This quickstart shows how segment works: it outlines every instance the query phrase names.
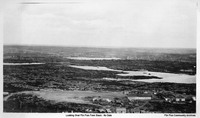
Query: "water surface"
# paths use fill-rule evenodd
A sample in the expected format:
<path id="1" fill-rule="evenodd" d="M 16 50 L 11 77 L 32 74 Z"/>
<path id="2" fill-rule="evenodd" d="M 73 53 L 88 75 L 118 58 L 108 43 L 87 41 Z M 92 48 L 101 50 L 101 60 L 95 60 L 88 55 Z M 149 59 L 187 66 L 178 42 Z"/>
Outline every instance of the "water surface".
<path id="1" fill-rule="evenodd" d="M 113 57 L 111 58 L 97 58 L 83 57 L 65 57 L 69 59 L 80 60 L 120 60 L 120 58 Z"/>
<path id="2" fill-rule="evenodd" d="M 68 66 L 81 69 L 90 70 L 98 70 L 111 71 L 124 72 L 124 74 L 118 74 L 116 75 L 123 76 L 155 76 L 163 78 L 161 79 L 139 79 L 135 80 L 131 79 L 123 79 L 117 78 L 119 79 L 113 78 L 104 78 L 102 79 L 113 80 L 130 80 L 135 81 L 152 82 L 163 82 L 180 83 L 196 83 L 196 75 L 179 74 L 169 73 L 160 72 L 146 71 L 147 70 L 143 71 L 127 71 L 111 69 L 106 67 L 101 67 L 97 66 L 99 67 L 93 66 L 82 66 L 70 65 Z"/>
<path id="3" fill-rule="evenodd" d="M 46 63 L 3 63 L 3 65 L 37 65 L 44 64 Z"/>

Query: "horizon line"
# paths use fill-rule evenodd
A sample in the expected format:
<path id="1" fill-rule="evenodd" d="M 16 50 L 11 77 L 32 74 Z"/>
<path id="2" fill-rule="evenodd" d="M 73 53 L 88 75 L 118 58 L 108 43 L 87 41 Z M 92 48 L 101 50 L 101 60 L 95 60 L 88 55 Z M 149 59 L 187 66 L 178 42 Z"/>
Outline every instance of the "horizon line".
<path id="1" fill-rule="evenodd" d="M 150 49 L 148 48 L 153 49 L 195 49 L 195 50 L 198 48 L 194 47 L 141 47 L 143 46 L 139 47 L 135 47 L 127 46 L 128 47 L 122 46 L 94 46 L 80 45 L 55 45 L 41 44 L 3 44 L 3 46 L 44 46 L 49 47 L 47 46 L 54 47 L 76 47 L 91 48 L 143 48 Z"/>

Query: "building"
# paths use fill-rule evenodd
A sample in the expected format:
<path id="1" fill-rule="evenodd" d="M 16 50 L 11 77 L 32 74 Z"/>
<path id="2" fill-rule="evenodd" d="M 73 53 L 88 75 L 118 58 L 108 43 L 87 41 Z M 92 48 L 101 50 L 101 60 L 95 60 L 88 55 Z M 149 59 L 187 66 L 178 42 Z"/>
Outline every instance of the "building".
<path id="1" fill-rule="evenodd" d="M 129 94 L 131 92 L 127 91 L 123 91 L 123 94 Z"/>
<path id="2" fill-rule="evenodd" d="M 151 100 L 152 98 L 151 94 L 136 94 L 132 95 L 128 95 L 127 97 L 130 101 L 137 100 Z"/>
<path id="3" fill-rule="evenodd" d="M 92 112 L 92 109 L 86 109 L 86 112 Z"/>
<path id="4" fill-rule="evenodd" d="M 115 113 L 116 112 L 116 108 L 114 107 L 112 107 L 108 105 L 109 106 L 103 106 L 103 108 L 106 112 L 107 113 Z"/>
<path id="5" fill-rule="evenodd" d="M 116 109 L 116 113 L 126 113 L 126 108 L 118 107 Z"/>
<path id="6" fill-rule="evenodd" d="M 174 101 L 175 98 L 170 96 L 171 97 L 163 97 L 164 101 L 166 102 L 170 102 L 170 103 Z"/>
<path id="7" fill-rule="evenodd" d="M 5 97 L 9 95 L 9 93 L 7 92 L 3 92 L 3 97 Z"/>
<path id="8" fill-rule="evenodd" d="M 181 96 L 183 95 L 178 95 L 175 97 L 175 101 L 178 102 L 185 102 L 185 97 Z"/>
<path id="9" fill-rule="evenodd" d="M 112 112 L 108 107 L 106 110 L 107 113 L 112 113 Z"/>
<path id="10" fill-rule="evenodd" d="M 93 100 L 93 102 L 101 100 L 101 97 L 99 95 L 98 97 L 94 97 Z"/>
<path id="11" fill-rule="evenodd" d="M 196 97 L 194 96 L 192 97 L 193 101 L 196 101 Z"/>
<path id="12" fill-rule="evenodd" d="M 131 107 L 127 108 L 127 112 L 130 113 L 146 113 L 153 109 L 153 107 L 149 102 L 145 102 L 143 105 L 136 107 Z"/>
<path id="13" fill-rule="evenodd" d="M 100 113 L 104 113 L 107 112 L 103 109 L 98 109 L 97 111 Z"/>
<path id="14" fill-rule="evenodd" d="M 186 102 L 191 103 L 195 102 L 196 101 L 196 97 L 191 95 L 190 95 L 186 97 Z"/>
<path id="15" fill-rule="evenodd" d="M 3 92 L 3 94 L 4 96 L 9 95 L 9 92 Z"/>
<path id="16" fill-rule="evenodd" d="M 106 101 L 107 102 L 111 102 L 112 100 L 108 98 L 103 98 L 102 100 Z"/>

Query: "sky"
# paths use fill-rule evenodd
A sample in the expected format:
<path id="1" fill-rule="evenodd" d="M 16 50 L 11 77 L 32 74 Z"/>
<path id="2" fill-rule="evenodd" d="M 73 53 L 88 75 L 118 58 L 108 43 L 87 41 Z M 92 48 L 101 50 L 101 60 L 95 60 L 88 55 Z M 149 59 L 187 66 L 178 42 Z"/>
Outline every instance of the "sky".
<path id="1" fill-rule="evenodd" d="M 170 48 L 196 48 L 197 11 L 196 2 L 189 0 L 62 0 L 36 0 L 27 1 L 7 2 L 5 5 L 4 14 L 3 39 L 4 37 L 3 43 L 7 45 L 11 44 L 22 45 L 50 45 L 73 46 L 112 47 L 147 47 Z"/>

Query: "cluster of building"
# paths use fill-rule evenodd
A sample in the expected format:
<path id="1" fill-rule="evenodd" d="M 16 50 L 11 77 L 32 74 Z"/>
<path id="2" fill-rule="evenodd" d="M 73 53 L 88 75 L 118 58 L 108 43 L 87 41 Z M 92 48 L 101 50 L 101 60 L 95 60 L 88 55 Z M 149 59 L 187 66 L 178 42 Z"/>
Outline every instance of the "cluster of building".
<path id="1" fill-rule="evenodd" d="M 87 112 L 95 113 L 93 112 L 102 113 L 150 113 L 150 110 L 154 109 L 153 108 L 153 106 L 147 101 L 145 101 L 142 105 L 138 105 L 137 107 L 129 105 L 130 106 L 124 107 L 122 107 L 118 106 L 120 107 L 109 106 L 105 106 L 105 107 L 93 110 L 91 109 L 86 109 L 86 113 Z"/>
<path id="2" fill-rule="evenodd" d="M 188 95 L 186 96 L 178 94 L 179 95 L 176 95 L 172 97 L 164 97 L 164 99 L 167 103 L 168 102 L 176 104 L 182 104 L 196 102 L 196 97 L 191 95 Z"/>
<path id="3" fill-rule="evenodd" d="M 166 102 L 173 104 L 184 104 L 191 103 L 196 101 L 196 97 L 191 95 L 187 95 L 175 94 L 172 96 L 166 97 L 168 96 L 157 96 L 158 93 L 156 92 L 142 91 L 144 92 L 138 91 L 133 91 L 129 92 L 127 91 L 122 92 L 127 95 L 125 96 L 127 97 L 115 98 L 108 98 L 97 96 L 99 97 L 93 97 L 92 101 L 94 104 L 98 104 L 104 106 L 106 106 L 105 107 L 98 109 L 95 110 L 95 112 L 103 113 L 149 113 L 153 111 L 154 107 L 151 103 L 153 102 L 157 102 L 161 103 Z M 88 109 L 86 112 L 94 112 Z"/>

